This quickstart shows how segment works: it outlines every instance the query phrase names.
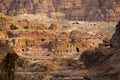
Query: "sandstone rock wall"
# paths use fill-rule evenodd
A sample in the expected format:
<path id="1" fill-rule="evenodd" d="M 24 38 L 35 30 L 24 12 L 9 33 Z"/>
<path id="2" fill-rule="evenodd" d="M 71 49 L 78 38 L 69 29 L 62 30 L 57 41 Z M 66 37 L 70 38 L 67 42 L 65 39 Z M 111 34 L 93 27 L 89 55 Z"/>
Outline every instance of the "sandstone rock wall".
<path id="1" fill-rule="evenodd" d="M 110 45 L 111 45 L 109 48 L 105 46 L 99 47 L 97 48 L 92 50 L 88 50 L 84 52 L 81 56 L 81 59 L 87 67 L 88 68 L 88 72 L 86 73 L 85 80 L 95 80 L 93 79 L 102 80 L 119 80 L 120 78 L 120 71 L 119 69 L 120 65 L 119 60 L 120 62 L 120 45 L 119 47 L 120 41 L 120 34 L 119 36 L 120 28 L 120 21 L 116 26 L 116 30 L 113 36 L 110 41 Z"/>
<path id="2" fill-rule="evenodd" d="M 8 15 L 15 15 L 27 13 L 30 14 L 41 14 L 46 16 L 51 17 L 55 19 L 60 19 L 77 20 L 96 20 L 113 21 L 118 21 L 118 20 L 120 17 L 120 1 L 118 0 L 88 0 L 84 1 L 86 0 L 1 0 L 0 3 L 0 12 L 6 13 Z"/>

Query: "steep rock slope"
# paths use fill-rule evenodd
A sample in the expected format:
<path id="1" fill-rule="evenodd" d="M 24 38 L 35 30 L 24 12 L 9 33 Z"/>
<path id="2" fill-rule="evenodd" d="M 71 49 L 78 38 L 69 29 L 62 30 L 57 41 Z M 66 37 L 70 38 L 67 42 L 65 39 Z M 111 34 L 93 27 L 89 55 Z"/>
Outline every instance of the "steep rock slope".
<path id="1" fill-rule="evenodd" d="M 85 64 L 88 68 L 88 72 L 85 77 L 86 80 L 97 80 L 95 79 L 100 80 L 119 80 L 120 78 L 120 62 L 119 64 L 120 58 L 120 45 L 119 47 L 120 38 L 119 40 L 120 36 L 118 33 L 120 32 L 120 21 L 116 27 L 116 31 L 113 36 L 111 40 L 110 41 L 111 46 L 109 48 L 104 46 L 93 50 L 88 50 L 84 52 L 81 56 L 81 59 Z"/>
<path id="2" fill-rule="evenodd" d="M 51 17 L 56 19 L 60 19 L 77 20 L 96 20 L 113 21 L 117 21 L 120 17 L 120 1 L 118 0 L 85 0 L 87 1 L 83 0 L 0 0 L 0 12 L 6 13 L 8 15 L 14 15 L 27 13 L 32 14 L 40 14 Z"/>

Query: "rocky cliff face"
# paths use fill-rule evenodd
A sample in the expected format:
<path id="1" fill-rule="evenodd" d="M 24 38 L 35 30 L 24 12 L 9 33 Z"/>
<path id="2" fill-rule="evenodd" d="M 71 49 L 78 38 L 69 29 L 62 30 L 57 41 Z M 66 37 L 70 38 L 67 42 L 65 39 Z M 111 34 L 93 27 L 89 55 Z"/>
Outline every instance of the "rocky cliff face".
<path id="1" fill-rule="evenodd" d="M 6 44 L 4 40 L 0 40 L 0 80 L 14 80 L 14 76 L 15 64 L 16 59 L 17 61 L 18 56 L 15 51 L 11 48 L 10 48 L 8 44 Z"/>
<path id="2" fill-rule="evenodd" d="M 114 47 L 119 48 L 120 46 L 120 20 L 119 22 L 116 26 L 116 30 L 112 37 L 111 41 L 110 39 L 111 43 L 111 47 Z"/>
<path id="3" fill-rule="evenodd" d="M 8 15 L 15 15 L 27 13 L 32 14 L 41 14 L 46 16 L 51 17 L 55 19 L 60 19 L 77 20 L 96 20 L 113 21 L 117 21 L 120 17 L 120 1 L 118 0 L 87 0 L 88 1 L 82 0 L 0 0 L 0 12 L 6 13 Z"/>
<path id="4" fill-rule="evenodd" d="M 119 43 L 120 45 L 120 39 L 119 41 L 120 37 L 119 33 L 120 31 L 120 21 L 116 27 L 116 31 L 113 36 L 111 40 L 110 39 L 110 44 L 111 44 L 110 48 L 103 46 L 105 47 L 100 47 L 93 50 L 88 50 L 84 52 L 81 56 L 81 59 L 85 64 L 88 68 L 88 71 L 85 77 L 85 80 L 97 80 L 95 79 L 100 80 L 119 80 L 120 78 L 120 68 L 119 70 L 120 64 L 119 62 L 120 58 L 120 48 Z"/>

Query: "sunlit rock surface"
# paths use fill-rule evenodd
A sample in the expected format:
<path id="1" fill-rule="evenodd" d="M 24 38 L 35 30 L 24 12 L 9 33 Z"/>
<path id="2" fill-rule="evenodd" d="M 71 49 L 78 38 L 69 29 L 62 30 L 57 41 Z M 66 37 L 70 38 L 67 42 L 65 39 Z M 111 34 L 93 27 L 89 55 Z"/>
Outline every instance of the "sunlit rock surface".
<path id="1" fill-rule="evenodd" d="M 0 3 L 0 12 L 2 12 L 8 15 L 12 15 L 25 14 L 23 13 L 30 14 L 39 14 L 54 18 L 55 19 L 60 19 L 77 20 L 94 21 L 98 20 L 99 21 L 118 21 L 120 17 L 120 1 L 118 0 L 87 0 L 88 1 L 82 0 L 1 0 Z"/>

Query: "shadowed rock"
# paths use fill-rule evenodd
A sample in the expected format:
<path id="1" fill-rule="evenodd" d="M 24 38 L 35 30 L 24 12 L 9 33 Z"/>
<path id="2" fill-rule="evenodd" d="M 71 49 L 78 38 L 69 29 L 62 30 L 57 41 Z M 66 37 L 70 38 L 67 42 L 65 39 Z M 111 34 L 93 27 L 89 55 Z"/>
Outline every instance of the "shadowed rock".
<path id="1" fill-rule="evenodd" d="M 88 69 L 88 71 L 86 75 L 85 76 L 85 80 L 119 80 L 120 78 L 120 61 L 119 63 L 120 59 L 120 20 L 116 27 L 116 30 L 112 37 L 110 41 L 111 47 L 109 48 L 104 46 L 93 50 L 88 50 L 82 53 L 84 54 L 81 55 L 81 59 L 87 67 Z"/>
<path id="2" fill-rule="evenodd" d="M 120 20 L 116 26 L 116 30 L 112 37 L 110 41 L 111 47 L 113 47 L 120 48 Z"/>
<path id="3" fill-rule="evenodd" d="M 13 49 L 10 48 L 9 45 L 5 44 L 4 41 L 0 41 L 0 80 L 14 80 L 14 76 L 15 62 L 17 60 L 18 56 Z"/>

